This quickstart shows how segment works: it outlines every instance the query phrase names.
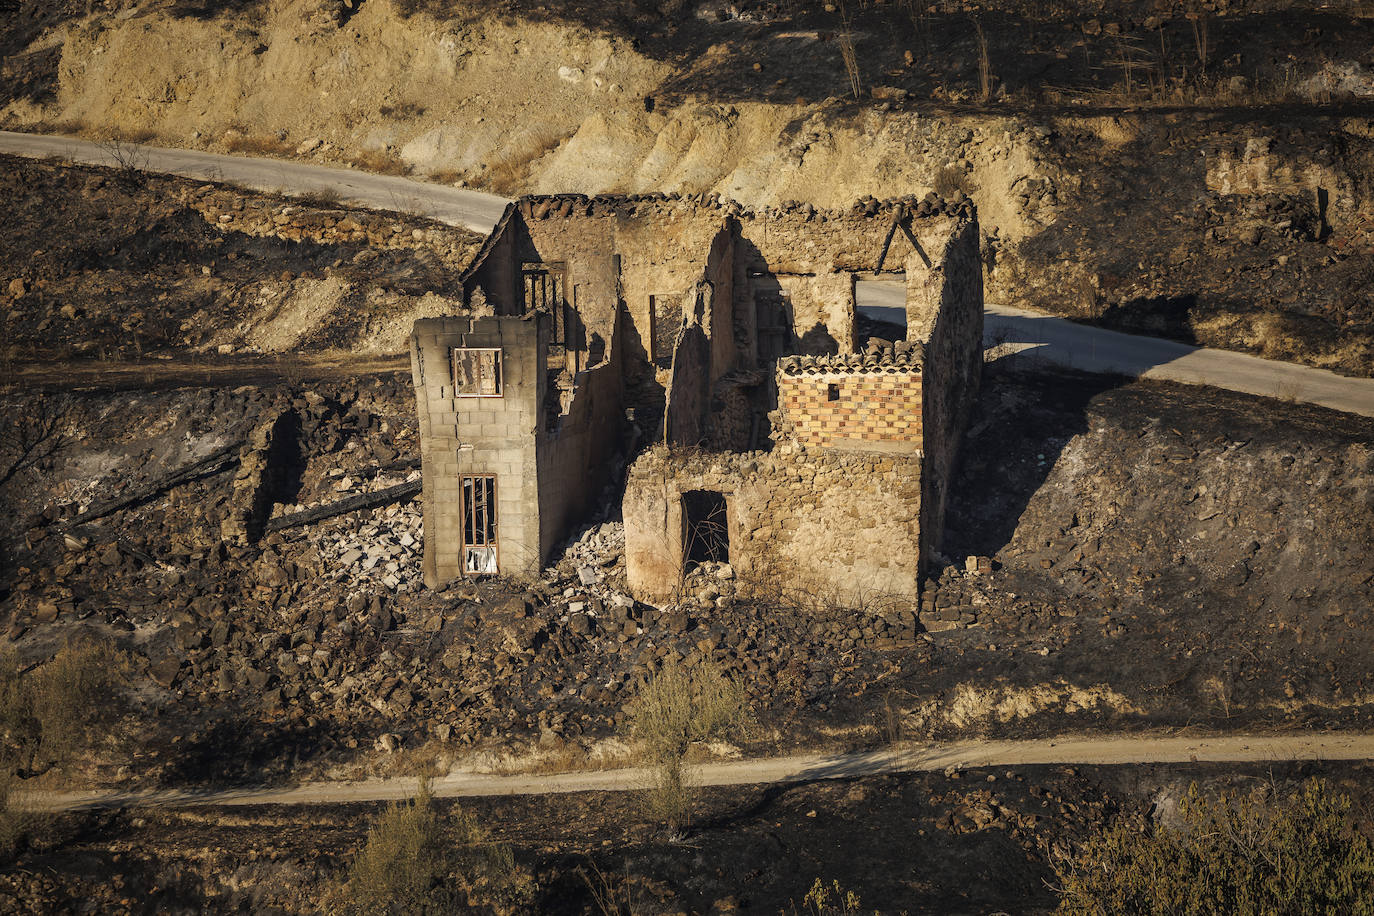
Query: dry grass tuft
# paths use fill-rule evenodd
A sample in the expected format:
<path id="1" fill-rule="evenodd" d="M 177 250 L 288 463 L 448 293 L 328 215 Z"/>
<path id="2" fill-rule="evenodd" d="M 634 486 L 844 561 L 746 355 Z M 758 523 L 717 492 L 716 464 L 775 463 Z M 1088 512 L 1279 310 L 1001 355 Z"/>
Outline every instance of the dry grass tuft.
<path id="1" fill-rule="evenodd" d="M 353 164 L 360 169 L 380 174 L 402 176 L 410 174 L 411 167 L 390 150 L 374 150 L 355 155 L 352 159 Z"/>
<path id="2" fill-rule="evenodd" d="M 564 134 L 551 128 L 545 128 L 528 132 L 508 145 L 506 154 L 490 164 L 486 174 L 486 183 L 493 192 L 507 196 L 517 196 L 525 190 L 533 163 L 557 149 L 564 139 Z"/>

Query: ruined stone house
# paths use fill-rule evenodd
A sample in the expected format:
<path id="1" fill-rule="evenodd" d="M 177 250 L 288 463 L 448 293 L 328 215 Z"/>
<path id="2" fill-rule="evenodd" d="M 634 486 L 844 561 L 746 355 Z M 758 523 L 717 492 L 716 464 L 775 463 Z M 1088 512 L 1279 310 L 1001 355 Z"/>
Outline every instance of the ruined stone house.
<path id="1" fill-rule="evenodd" d="M 617 456 L 636 456 L 626 472 L 622 503 L 630 587 L 641 600 L 665 599 L 689 562 L 729 561 L 744 588 L 798 588 L 835 594 L 914 597 L 924 565 L 938 539 L 957 446 L 977 392 L 981 362 L 982 286 L 976 216 L 970 202 L 867 200 L 846 211 L 823 211 L 801 204 L 755 212 L 707 196 L 527 197 L 510 206 L 461 280 L 468 315 L 417 320 L 411 339 L 422 447 L 426 581 L 433 586 L 464 575 L 534 573 L 620 477 Z M 855 305 L 869 283 L 888 291 L 892 307 Z"/>

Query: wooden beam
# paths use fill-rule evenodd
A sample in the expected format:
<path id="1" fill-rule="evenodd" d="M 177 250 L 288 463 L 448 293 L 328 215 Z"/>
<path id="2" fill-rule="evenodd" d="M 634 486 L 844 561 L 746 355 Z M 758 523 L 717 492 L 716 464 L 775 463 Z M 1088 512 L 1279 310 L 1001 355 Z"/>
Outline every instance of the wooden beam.
<path id="1" fill-rule="evenodd" d="M 240 459 L 239 452 L 244 443 L 237 441 L 221 448 L 203 458 L 186 465 L 152 482 L 114 499 L 95 504 L 82 513 L 62 523 L 61 527 L 67 529 L 81 525 L 144 501 L 164 491 L 188 482 L 219 473 L 238 463 Z"/>
<path id="2" fill-rule="evenodd" d="M 310 524 L 350 512 L 386 505 L 408 499 L 419 493 L 422 488 L 422 479 L 416 479 L 378 491 L 355 495 L 336 502 L 267 520 L 264 531 L 269 532 L 278 531 Z"/>

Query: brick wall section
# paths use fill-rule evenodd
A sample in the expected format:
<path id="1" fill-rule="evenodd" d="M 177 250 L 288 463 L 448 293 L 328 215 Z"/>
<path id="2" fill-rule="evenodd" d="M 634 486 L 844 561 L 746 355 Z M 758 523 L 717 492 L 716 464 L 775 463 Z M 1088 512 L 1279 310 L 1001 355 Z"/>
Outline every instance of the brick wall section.
<path id="1" fill-rule="evenodd" d="M 905 369 L 900 371 L 851 373 L 780 374 L 778 381 L 780 407 L 791 435 L 801 444 L 818 447 L 863 450 L 891 450 L 892 445 L 904 446 L 915 452 L 921 449 L 922 399 L 921 375 L 918 369 Z M 838 397 L 831 401 L 831 385 L 837 389 Z"/>

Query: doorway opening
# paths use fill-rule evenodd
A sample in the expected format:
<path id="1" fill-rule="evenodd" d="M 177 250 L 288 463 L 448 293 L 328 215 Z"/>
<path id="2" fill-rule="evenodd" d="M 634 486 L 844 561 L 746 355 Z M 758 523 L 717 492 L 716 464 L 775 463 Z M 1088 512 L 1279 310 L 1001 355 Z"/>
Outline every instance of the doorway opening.
<path id="1" fill-rule="evenodd" d="M 684 563 L 694 565 L 705 563 L 729 563 L 728 515 L 727 502 L 724 494 L 713 491 L 696 490 L 684 493 L 682 498 L 684 525 Z"/>

